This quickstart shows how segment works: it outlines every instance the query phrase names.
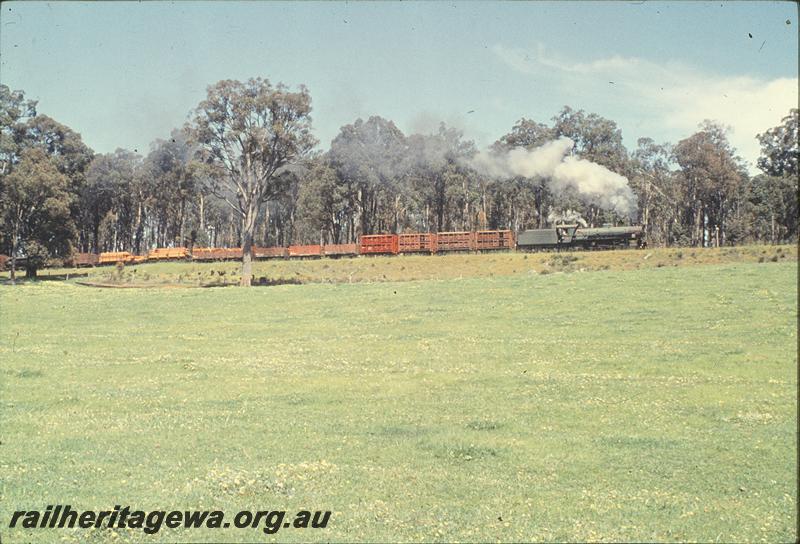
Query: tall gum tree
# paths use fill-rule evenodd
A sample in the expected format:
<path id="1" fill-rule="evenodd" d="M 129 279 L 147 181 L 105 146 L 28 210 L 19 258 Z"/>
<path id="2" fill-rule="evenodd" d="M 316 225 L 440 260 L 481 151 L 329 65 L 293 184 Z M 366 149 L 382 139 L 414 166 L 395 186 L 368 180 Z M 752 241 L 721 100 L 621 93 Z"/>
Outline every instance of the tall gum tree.
<path id="1" fill-rule="evenodd" d="M 241 219 L 241 234 L 243 251 L 241 281 L 241 286 L 250 286 L 252 277 L 253 241 L 261 204 L 279 196 L 283 189 L 285 176 L 280 175 L 287 167 L 303 159 L 318 142 L 311 133 L 311 97 L 304 85 L 296 92 L 291 92 L 282 82 L 274 86 L 266 79 L 252 78 L 247 81 L 224 80 L 210 86 L 207 91 L 207 98 L 194 110 L 192 119 L 187 128 L 192 141 L 198 144 L 202 160 L 217 166 L 224 175 L 215 177 L 210 187 L 213 194 L 226 202 Z"/>
<path id="2" fill-rule="evenodd" d="M 42 267 L 49 257 L 66 257 L 70 255 L 76 232 L 70 213 L 71 195 L 69 191 L 69 180 L 67 176 L 59 172 L 56 166 L 43 150 L 36 148 L 23 150 L 21 159 L 12 172 L 3 181 L 0 193 L 0 226 L 9 234 L 11 242 L 11 284 L 15 282 L 17 254 L 22 250 L 26 258 L 26 276 L 35 277 L 38 268 Z"/>

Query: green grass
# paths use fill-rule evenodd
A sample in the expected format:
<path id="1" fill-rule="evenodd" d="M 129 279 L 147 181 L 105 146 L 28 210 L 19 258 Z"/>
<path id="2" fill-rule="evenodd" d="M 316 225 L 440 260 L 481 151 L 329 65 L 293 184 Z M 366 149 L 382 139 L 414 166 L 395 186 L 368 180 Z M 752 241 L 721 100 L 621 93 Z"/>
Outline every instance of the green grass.
<path id="1" fill-rule="evenodd" d="M 796 521 L 797 262 L 749 263 L 547 275 L 522 268 L 503 276 L 399 282 L 290 285 L 252 289 L 94 289 L 55 281 L 0 287 L 0 531 L 3 541 L 264 541 L 794 541 Z M 331 522 L 325 530 L 284 530 L 270 537 L 255 529 L 163 531 L 153 538 L 136 531 L 8 530 L 11 511 L 61 503 L 106 510 L 120 503 L 144 509 L 220 508 L 230 515 L 241 509 L 333 510 Z"/>

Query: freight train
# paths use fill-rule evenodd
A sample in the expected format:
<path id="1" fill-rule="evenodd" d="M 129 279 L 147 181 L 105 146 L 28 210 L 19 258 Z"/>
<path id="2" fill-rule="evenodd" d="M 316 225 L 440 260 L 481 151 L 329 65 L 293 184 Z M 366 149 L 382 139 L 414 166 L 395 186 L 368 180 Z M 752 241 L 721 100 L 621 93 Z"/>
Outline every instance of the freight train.
<path id="1" fill-rule="evenodd" d="M 550 250 L 643 248 L 645 243 L 643 226 L 585 228 L 576 224 L 561 224 L 550 228 L 521 231 L 517 236 L 510 230 L 443 232 L 431 233 L 378 234 L 361 236 L 357 244 L 314 245 L 293 245 L 286 247 L 254 247 L 254 259 L 287 258 L 341 257 L 364 255 L 431 254 L 458 252 L 478 252 L 502 250 L 533 251 Z M 121 263 L 130 264 L 169 260 L 216 261 L 242 259 L 242 248 L 175 247 L 153 249 L 146 255 L 134 255 L 128 252 L 88 253 L 78 253 L 66 264 L 76 266 L 92 266 Z"/>

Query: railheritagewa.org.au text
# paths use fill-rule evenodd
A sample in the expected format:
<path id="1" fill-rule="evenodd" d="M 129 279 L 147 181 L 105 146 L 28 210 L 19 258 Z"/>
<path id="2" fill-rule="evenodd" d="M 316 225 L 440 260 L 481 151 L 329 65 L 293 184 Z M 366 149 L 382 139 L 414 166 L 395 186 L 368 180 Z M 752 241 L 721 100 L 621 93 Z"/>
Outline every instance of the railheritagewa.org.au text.
<path id="1" fill-rule="evenodd" d="M 330 521 L 331 511 L 312 511 L 302 510 L 292 514 L 282 510 L 244 510 L 230 516 L 219 510 L 162 510 L 144 511 L 118 505 L 112 510 L 77 510 L 68 505 L 49 505 L 43 510 L 20 510 L 13 512 L 8 528 L 37 529 L 90 528 L 124 529 L 137 529 L 149 534 L 155 534 L 165 527 L 171 529 L 196 529 L 200 528 L 219 529 L 226 528 L 259 529 L 268 534 L 273 534 L 282 529 L 325 529 Z"/>

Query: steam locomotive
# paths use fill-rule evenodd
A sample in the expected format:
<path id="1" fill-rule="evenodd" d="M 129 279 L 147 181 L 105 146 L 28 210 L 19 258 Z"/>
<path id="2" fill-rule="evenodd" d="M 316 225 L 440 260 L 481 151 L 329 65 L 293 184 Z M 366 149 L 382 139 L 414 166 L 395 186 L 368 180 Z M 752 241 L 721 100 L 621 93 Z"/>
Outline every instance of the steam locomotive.
<path id="1" fill-rule="evenodd" d="M 611 249 L 633 247 L 644 248 L 646 244 L 644 236 L 644 230 L 642 226 L 622 226 L 618 227 L 608 226 L 601 228 L 584 228 L 577 224 L 559 225 L 549 229 L 539 229 L 522 231 L 518 236 L 516 245 L 518 249 L 527 250 L 566 249 L 574 248 L 581 249 Z"/>

